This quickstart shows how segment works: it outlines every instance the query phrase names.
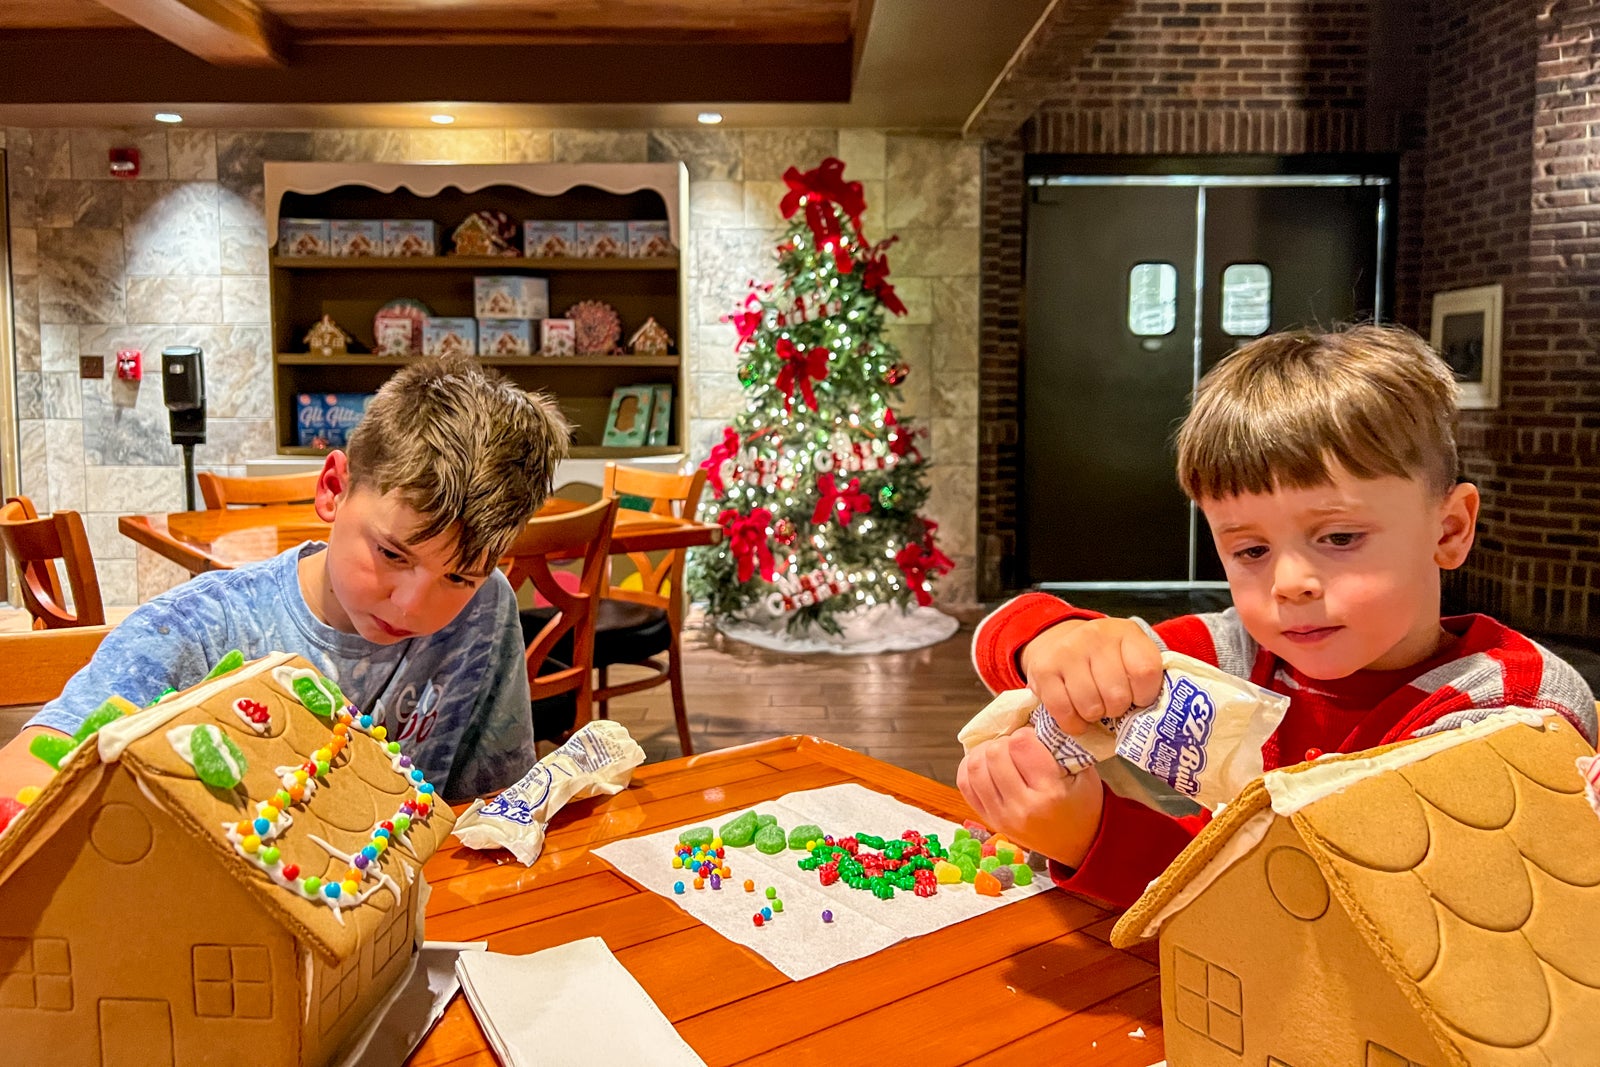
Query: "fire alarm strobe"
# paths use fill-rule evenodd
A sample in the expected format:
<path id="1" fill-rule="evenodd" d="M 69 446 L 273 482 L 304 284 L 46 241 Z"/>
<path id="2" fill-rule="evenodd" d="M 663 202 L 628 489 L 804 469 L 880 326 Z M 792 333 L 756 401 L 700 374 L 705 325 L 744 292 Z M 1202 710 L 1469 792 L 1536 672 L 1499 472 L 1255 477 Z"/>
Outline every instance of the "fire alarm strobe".
<path id="1" fill-rule="evenodd" d="M 140 169 L 140 153 L 136 147 L 109 148 L 109 172 L 112 177 L 129 179 L 138 177 Z"/>

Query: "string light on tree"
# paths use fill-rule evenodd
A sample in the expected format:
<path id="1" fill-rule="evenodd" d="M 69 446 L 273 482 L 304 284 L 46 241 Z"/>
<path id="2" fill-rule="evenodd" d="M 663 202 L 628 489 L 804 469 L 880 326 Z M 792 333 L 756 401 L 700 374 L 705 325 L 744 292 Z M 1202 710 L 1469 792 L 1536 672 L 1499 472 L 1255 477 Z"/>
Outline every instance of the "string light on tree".
<path id="1" fill-rule="evenodd" d="M 790 632 L 839 632 L 838 616 L 866 604 L 928 604 L 933 582 L 954 565 L 935 544 L 936 525 L 919 514 L 928 497 L 924 456 L 916 444 L 926 433 L 897 412 L 899 388 L 911 372 L 886 334 L 887 317 L 907 313 L 889 278 L 888 251 L 895 239 L 872 243 L 861 232 L 866 204 L 860 183 L 844 180 L 844 163 L 830 157 L 810 171 L 787 170 L 781 212 L 791 223 L 775 249 L 780 282 L 751 286 L 741 306 L 725 319 L 735 326 L 740 380 L 746 391 L 746 406 L 703 463 L 715 501 L 711 508 L 728 535 L 721 545 L 694 553 L 689 578 L 693 595 L 706 600 L 711 617 L 734 617 L 763 608 L 775 615 L 787 613 Z"/>

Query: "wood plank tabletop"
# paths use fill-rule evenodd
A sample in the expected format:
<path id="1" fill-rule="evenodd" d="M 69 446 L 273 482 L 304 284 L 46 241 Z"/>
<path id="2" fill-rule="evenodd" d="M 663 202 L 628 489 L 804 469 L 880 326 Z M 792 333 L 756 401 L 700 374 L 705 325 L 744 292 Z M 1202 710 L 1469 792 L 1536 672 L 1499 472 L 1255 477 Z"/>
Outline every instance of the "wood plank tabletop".
<path id="1" fill-rule="evenodd" d="M 125 536 L 195 574 L 266 560 L 306 540 L 325 540 L 330 526 L 318 517 L 311 503 L 119 516 L 118 529 Z M 651 552 L 719 543 L 723 534 L 720 526 L 643 511 L 619 509 L 611 544 L 614 553 Z M 550 497 L 538 512 L 539 517 L 550 517 L 587 506 L 571 500 Z"/>
<path id="2" fill-rule="evenodd" d="M 611 841 L 703 821 L 798 790 L 855 782 L 954 821 L 973 817 L 954 789 L 817 738 L 793 736 L 641 767 L 622 794 L 571 803 L 553 819 L 541 858 L 529 869 L 504 852 L 476 852 L 451 841 L 425 867 L 433 892 L 428 905 L 427 937 L 438 941 L 487 941 L 492 952 L 525 954 L 585 937 L 600 936 L 708 1065 L 908 1059 L 922 1067 L 973 1062 L 993 1054 L 1108 1067 L 1146 1067 L 1164 1058 L 1154 946 L 1128 953 L 1108 945 L 1114 915 L 1062 891 L 1041 893 L 795 983 L 753 952 L 719 935 L 670 901 L 623 876 L 591 851 Z M 459 994 L 409 1063 L 417 1067 L 496 1063 L 470 1010 Z"/>

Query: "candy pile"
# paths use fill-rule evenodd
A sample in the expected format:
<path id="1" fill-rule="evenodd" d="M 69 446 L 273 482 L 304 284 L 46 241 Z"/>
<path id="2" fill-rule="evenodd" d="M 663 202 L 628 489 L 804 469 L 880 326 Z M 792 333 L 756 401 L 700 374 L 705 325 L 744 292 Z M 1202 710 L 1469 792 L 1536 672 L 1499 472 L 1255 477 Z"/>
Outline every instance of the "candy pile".
<path id="1" fill-rule="evenodd" d="M 918 896 L 927 897 L 937 893 L 935 864 L 948 856 L 935 834 L 923 835 L 914 830 L 906 830 L 899 839 L 886 840 L 879 836 L 863 833 L 836 839 L 827 834 L 810 849 L 810 856 L 797 862 L 801 870 L 818 871 L 820 883 L 825 887 L 840 881 L 851 888 L 869 891 L 880 899 L 891 899 L 896 889 L 913 892 Z M 862 852 L 864 846 L 877 852 Z"/>
<path id="2" fill-rule="evenodd" d="M 973 885 L 976 892 L 982 895 L 996 896 L 1015 885 L 1024 886 L 1031 884 L 1035 874 L 1047 871 L 1048 859 L 1039 853 L 1029 853 L 976 823 L 969 822 L 955 832 L 949 862 L 936 866 L 935 875 L 941 883 L 967 882 Z"/>
<path id="3" fill-rule="evenodd" d="M 713 890 L 720 890 L 724 879 L 731 873 L 725 857 L 726 849 L 722 838 L 714 835 L 708 826 L 684 832 L 676 846 L 672 860 L 672 868 L 688 870 L 694 874 L 693 885 L 696 890 L 706 889 L 707 885 Z M 674 883 L 674 893 L 681 894 L 685 892 L 684 881 Z"/>

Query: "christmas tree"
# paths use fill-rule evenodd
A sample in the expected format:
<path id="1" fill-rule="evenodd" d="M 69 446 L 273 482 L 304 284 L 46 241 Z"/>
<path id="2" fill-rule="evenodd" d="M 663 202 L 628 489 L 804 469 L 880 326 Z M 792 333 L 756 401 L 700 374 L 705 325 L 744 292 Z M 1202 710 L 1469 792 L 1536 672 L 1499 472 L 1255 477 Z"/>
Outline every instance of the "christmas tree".
<path id="1" fill-rule="evenodd" d="M 702 465 L 715 500 L 708 509 L 725 531 L 724 543 L 697 552 L 690 575 L 691 593 L 707 602 L 711 618 L 786 617 L 790 634 L 816 628 L 838 635 L 843 614 L 878 604 L 929 606 L 933 581 L 954 566 L 935 544 L 936 524 L 920 515 L 928 494 L 920 431 L 893 410 L 909 370 L 885 335 L 886 318 L 907 311 L 889 280 L 887 251 L 894 237 L 873 244 L 863 235 L 861 220 L 866 207 L 860 183 L 844 181 L 842 161 L 830 157 L 807 173 L 789 167 L 781 211 L 792 223 L 776 249 L 781 282 L 752 287 L 742 307 L 733 315 L 747 404 Z"/>

